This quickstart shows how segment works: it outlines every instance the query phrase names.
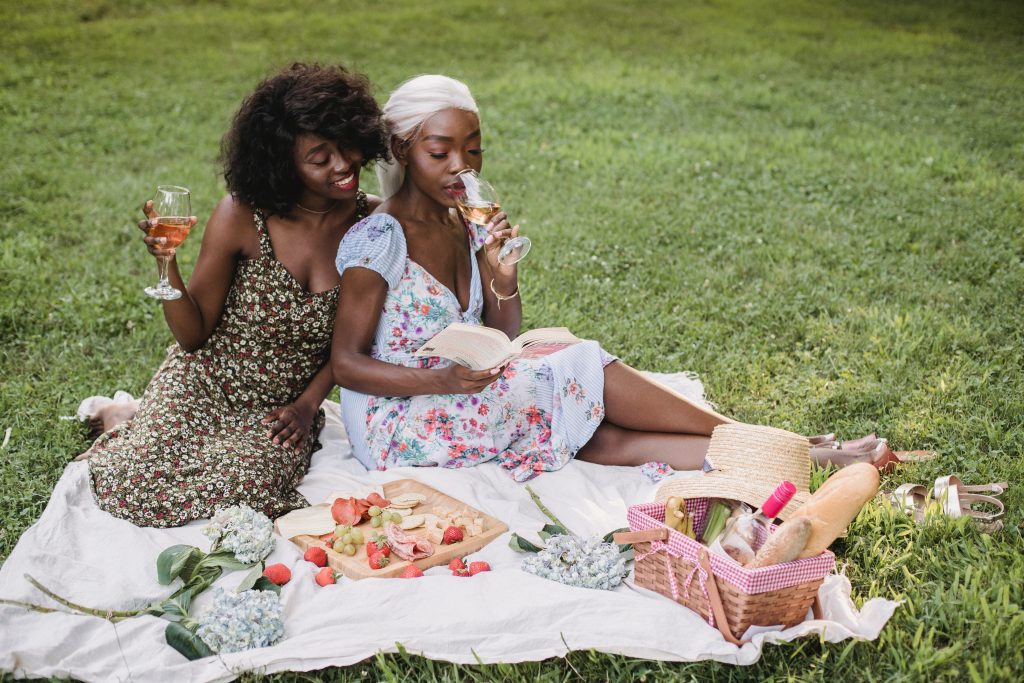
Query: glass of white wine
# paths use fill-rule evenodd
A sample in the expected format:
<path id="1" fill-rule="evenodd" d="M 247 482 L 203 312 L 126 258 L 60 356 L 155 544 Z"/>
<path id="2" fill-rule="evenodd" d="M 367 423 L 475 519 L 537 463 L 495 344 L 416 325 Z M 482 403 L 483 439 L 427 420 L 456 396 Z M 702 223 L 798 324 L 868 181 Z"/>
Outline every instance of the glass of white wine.
<path id="1" fill-rule="evenodd" d="M 456 198 L 459 210 L 464 219 L 471 223 L 482 226 L 487 225 L 491 218 L 501 210 L 501 204 L 495 188 L 474 170 L 468 169 L 460 172 L 457 176 L 464 185 L 465 191 Z M 518 236 L 505 241 L 498 254 L 499 263 L 509 266 L 517 263 L 525 257 L 530 250 L 532 245 L 528 237 Z"/>
<path id="2" fill-rule="evenodd" d="M 161 237 L 166 240 L 161 246 L 172 251 L 183 243 L 189 234 L 191 225 L 190 191 L 185 187 L 166 185 L 159 185 L 153 199 L 153 211 L 156 216 L 156 224 L 148 228 L 147 233 L 150 237 Z M 182 296 L 182 292 L 171 285 L 167 276 L 168 256 L 157 257 L 159 270 L 159 279 L 157 284 L 144 290 L 148 296 L 162 300 L 176 300 Z"/>

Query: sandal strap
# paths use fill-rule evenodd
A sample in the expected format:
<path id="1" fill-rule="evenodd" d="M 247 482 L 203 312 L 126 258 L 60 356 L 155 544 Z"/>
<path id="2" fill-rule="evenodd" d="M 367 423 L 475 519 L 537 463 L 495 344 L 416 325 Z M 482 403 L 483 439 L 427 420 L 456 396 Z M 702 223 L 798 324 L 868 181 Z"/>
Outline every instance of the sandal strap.
<path id="1" fill-rule="evenodd" d="M 1005 508 L 1003 502 L 993 496 L 965 493 L 960 495 L 961 507 L 963 514 L 981 522 L 992 522 L 1002 519 L 1005 513 Z M 998 508 L 998 512 L 985 512 L 971 507 L 971 503 L 980 503 L 990 505 Z"/>
<path id="2" fill-rule="evenodd" d="M 919 522 L 923 520 L 925 507 L 927 503 L 927 490 L 923 485 L 911 483 L 905 483 L 896 488 L 889 498 L 890 503 L 893 507 L 901 512 L 909 515 Z"/>
<path id="3" fill-rule="evenodd" d="M 995 483 L 980 485 L 958 485 L 958 489 L 963 492 L 973 493 L 980 492 L 990 492 L 992 496 L 1000 496 L 1010 485 L 1006 482 Z"/>

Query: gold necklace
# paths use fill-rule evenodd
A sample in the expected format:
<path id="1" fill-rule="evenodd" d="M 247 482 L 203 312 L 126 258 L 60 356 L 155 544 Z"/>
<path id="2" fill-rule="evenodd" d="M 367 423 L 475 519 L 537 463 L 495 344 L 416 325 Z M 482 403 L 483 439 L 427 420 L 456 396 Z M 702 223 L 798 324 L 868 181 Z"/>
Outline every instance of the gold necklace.
<path id="1" fill-rule="evenodd" d="M 312 210 L 307 208 L 296 202 L 296 206 L 300 209 L 314 215 L 324 215 L 330 213 L 337 205 L 338 201 L 336 200 L 327 210 L 321 211 Z"/>

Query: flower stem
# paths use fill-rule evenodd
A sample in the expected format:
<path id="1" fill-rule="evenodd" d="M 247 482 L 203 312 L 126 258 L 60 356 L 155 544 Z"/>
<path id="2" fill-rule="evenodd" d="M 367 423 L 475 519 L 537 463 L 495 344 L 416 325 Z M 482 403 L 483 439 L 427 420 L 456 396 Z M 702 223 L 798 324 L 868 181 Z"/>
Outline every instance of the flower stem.
<path id="1" fill-rule="evenodd" d="M 532 489 L 529 485 L 525 485 L 525 488 L 534 502 L 543 514 L 549 518 L 553 523 L 563 528 L 568 532 L 573 535 L 570 529 L 554 515 L 542 502 L 537 494 Z"/>
<path id="2" fill-rule="evenodd" d="M 89 615 L 105 618 L 111 621 L 118 621 L 143 614 L 145 610 L 122 611 L 114 610 L 105 610 L 86 607 L 72 602 L 58 595 L 44 586 L 38 581 L 28 574 L 23 575 L 26 580 L 43 593 L 52 599 L 70 609 Z"/>
<path id="3" fill-rule="evenodd" d="M 0 604 L 20 607 L 34 611 L 45 613 L 51 613 L 60 612 L 60 610 L 46 607 L 40 605 L 13 600 L 5 599 L 0 599 Z"/>

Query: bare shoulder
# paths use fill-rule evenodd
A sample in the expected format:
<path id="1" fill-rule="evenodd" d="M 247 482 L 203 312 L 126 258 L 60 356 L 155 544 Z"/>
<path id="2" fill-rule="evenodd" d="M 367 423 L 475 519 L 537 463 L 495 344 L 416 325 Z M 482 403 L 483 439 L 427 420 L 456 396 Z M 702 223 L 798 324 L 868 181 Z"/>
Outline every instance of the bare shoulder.
<path id="1" fill-rule="evenodd" d="M 208 241 L 219 248 L 234 252 L 251 252 L 254 246 L 258 252 L 258 238 L 255 228 L 254 211 L 251 206 L 228 194 L 218 202 L 207 224 L 204 235 L 204 243 Z"/>
<path id="2" fill-rule="evenodd" d="M 383 198 L 372 194 L 367 194 L 366 196 L 368 207 L 369 213 L 374 213 L 384 202 Z"/>

